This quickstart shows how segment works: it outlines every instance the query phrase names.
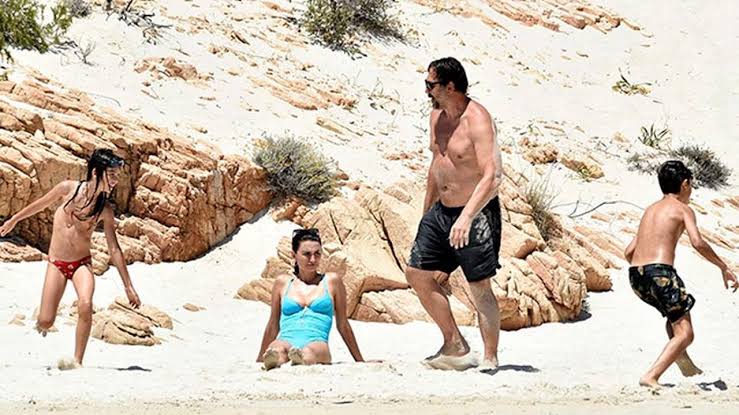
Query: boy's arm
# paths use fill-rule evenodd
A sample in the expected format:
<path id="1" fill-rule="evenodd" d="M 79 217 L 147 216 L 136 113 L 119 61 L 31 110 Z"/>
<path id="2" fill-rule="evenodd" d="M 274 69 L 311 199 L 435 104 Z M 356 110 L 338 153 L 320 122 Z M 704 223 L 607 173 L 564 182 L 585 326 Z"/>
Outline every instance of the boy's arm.
<path id="1" fill-rule="evenodd" d="M 624 252 L 624 256 L 628 263 L 631 264 L 636 245 L 637 241 L 637 236 L 635 235 L 631 242 L 629 244 L 626 248 Z"/>
<path id="2" fill-rule="evenodd" d="M 9 219 L 0 227 L 0 237 L 3 237 L 12 231 L 13 228 L 22 220 L 32 216 L 41 211 L 47 208 L 55 202 L 62 198 L 70 189 L 70 181 L 63 181 L 58 184 L 43 196 L 22 209 Z"/>
<path id="3" fill-rule="evenodd" d="M 735 292 L 739 286 L 735 276 L 722 259 L 717 255 L 709 244 L 703 239 L 697 226 L 696 217 L 694 212 L 690 207 L 686 207 L 684 214 L 684 219 L 685 227 L 689 237 L 692 246 L 706 259 L 715 265 L 721 270 L 725 288 L 729 288 L 729 281 L 733 282 L 733 288 Z"/>
<path id="4" fill-rule="evenodd" d="M 130 277 L 128 273 L 125 259 L 121 249 L 118 243 L 115 231 L 115 220 L 113 210 L 107 205 L 103 211 L 102 216 L 104 227 L 104 231 L 108 247 L 110 258 L 112 263 L 116 267 L 124 285 L 125 291 L 131 305 L 136 308 L 140 306 L 141 302 L 132 284 Z"/>

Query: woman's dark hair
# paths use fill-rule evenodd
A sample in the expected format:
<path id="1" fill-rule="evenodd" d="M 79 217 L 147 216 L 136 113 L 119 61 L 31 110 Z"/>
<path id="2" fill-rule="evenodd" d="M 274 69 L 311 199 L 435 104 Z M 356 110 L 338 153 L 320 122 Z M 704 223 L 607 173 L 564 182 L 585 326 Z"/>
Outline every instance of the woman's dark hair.
<path id="1" fill-rule="evenodd" d="M 678 160 L 670 160 L 663 163 L 658 170 L 658 181 L 663 194 L 679 194 L 682 182 L 685 180 L 691 181 L 693 177 L 691 170 L 685 166 L 683 162 Z"/>
<path id="2" fill-rule="evenodd" d="M 318 229 L 314 228 L 310 228 L 308 229 L 297 229 L 293 231 L 292 242 L 292 249 L 294 253 L 297 253 L 301 243 L 304 241 L 315 241 L 321 244 L 321 240 L 320 235 Z M 299 269 L 297 261 L 294 266 L 294 274 L 297 276 L 299 273 Z"/>
<path id="3" fill-rule="evenodd" d="M 434 69 L 437 79 L 441 85 L 446 85 L 450 82 L 453 82 L 456 90 L 464 94 L 466 94 L 468 87 L 468 81 L 465 70 L 460 62 L 456 59 L 452 57 L 448 57 L 433 61 L 428 65 L 428 70 Z"/>
<path id="4" fill-rule="evenodd" d="M 107 169 L 121 167 L 125 164 L 123 159 L 117 156 L 109 149 L 96 149 L 92 154 L 87 165 L 87 170 L 86 181 L 90 181 L 94 175 L 96 179 L 93 194 L 97 191 L 104 174 Z M 90 210 L 89 214 L 79 215 L 75 212 L 71 213 L 79 220 L 86 220 L 97 217 L 104 209 L 109 199 L 109 194 L 106 192 L 101 192 L 95 199 L 91 198 L 85 202 L 83 206 L 75 211 L 81 212 L 92 205 L 92 209 Z M 65 204 L 65 208 L 76 198 L 83 182 L 81 181 L 78 185 L 72 198 Z"/>

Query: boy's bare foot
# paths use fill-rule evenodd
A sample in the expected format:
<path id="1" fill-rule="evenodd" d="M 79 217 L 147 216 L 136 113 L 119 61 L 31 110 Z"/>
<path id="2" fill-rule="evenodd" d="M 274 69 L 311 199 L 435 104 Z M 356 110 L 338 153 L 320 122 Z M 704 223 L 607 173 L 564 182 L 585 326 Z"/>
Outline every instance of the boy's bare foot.
<path id="1" fill-rule="evenodd" d="M 305 364 L 303 355 L 301 350 L 297 348 L 293 347 L 288 352 L 288 357 L 294 366 L 295 365 L 303 365 Z"/>
<path id="2" fill-rule="evenodd" d="M 688 377 L 698 375 L 704 373 L 701 369 L 697 367 L 687 354 L 688 353 L 682 353 L 676 360 L 675 362 L 683 375 L 683 376 Z"/>
<path id="3" fill-rule="evenodd" d="M 639 385 L 642 386 L 648 387 L 654 389 L 661 389 L 662 386 L 660 385 L 656 379 L 652 379 L 647 377 L 641 377 L 639 381 Z"/>
<path id="4" fill-rule="evenodd" d="M 279 353 L 276 349 L 269 348 L 263 355 L 263 365 L 264 370 L 269 370 L 280 367 L 279 358 Z"/>
<path id="5" fill-rule="evenodd" d="M 68 359 L 60 359 L 58 362 L 58 369 L 63 371 L 67 370 L 71 370 L 83 368 L 81 363 L 76 361 L 75 359 L 70 358 Z"/>

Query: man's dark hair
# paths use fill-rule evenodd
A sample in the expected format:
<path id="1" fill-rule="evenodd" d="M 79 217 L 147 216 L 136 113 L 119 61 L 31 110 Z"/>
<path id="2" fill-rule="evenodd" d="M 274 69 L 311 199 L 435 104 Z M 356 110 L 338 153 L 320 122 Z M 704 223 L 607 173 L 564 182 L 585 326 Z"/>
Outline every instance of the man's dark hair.
<path id="1" fill-rule="evenodd" d="M 670 160 L 663 163 L 658 170 L 658 181 L 663 194 L 678 194 L 680 191 L 681 185 L 684 180 L 692 181 L 693 175 L 691 170 L 685 166 L 684 162 L 677 160 Z"/>
<path id="2" fill-rule="evenodd" d="M 461 63 L 456 59 L 452 57 L 448 57 L 432 61 L 428 66 L 428 70 L 434 69 L 438 80 L 442 86 L 452 82 L 453 82 L 456 90 L 464 94 L 467 94 L 468 82 L 466 73 Z"/>

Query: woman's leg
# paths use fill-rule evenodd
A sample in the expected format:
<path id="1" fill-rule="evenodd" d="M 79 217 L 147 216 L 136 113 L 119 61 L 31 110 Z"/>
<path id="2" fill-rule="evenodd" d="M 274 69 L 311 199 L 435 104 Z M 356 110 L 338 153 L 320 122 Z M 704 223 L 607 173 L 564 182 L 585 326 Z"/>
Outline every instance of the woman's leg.
<path id="1" fill-rule="evenodd" d="M 36 329 L 45 337 L 47 332 L 54 324 L 59 304 L 64 292 L 66 286 L 67 280 L 53 264 L 48 263 L 42 293 L 41 303 L 37 320 Z"/>
<path id="2" fill-rule="evenodd" d="M 288 351 L 292 346 L 284 340 L 277 339 L 272 342 L 269 345 L 263 356 L 264 364 L 264 368 L 268 370 L 279 367 L 288 361 Z"/>
<path id="3" fill-rule="evenodd" d="M 88 266 L 81 266 L 75 271 L 72 281 L 78 296 L 78 319 L 76 333 L 75 356 L 75 362 L 81 366 L 89 337 L 92 324 L 93 304 L 92 300 L 95 286 L 94 276 L 91 270 Z"/>
<path id="4" fill-rule="evenodd" d="M 317 341 L 315 342 L 311 342 L 301 349 L 294 348 L 290 350 L 289 355 L 291 362 L 295 365 L 331 364 L 331 357 L 328 343 L 321 341 Z"/>

